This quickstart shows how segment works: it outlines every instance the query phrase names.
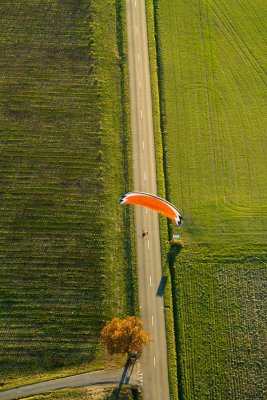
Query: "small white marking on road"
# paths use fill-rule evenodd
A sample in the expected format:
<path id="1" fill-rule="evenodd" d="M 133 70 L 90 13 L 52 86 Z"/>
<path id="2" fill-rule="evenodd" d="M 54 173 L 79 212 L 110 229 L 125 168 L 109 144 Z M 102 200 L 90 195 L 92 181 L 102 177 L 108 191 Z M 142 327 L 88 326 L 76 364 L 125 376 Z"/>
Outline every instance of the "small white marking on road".
<path id="1" fill-rule="evenodd" d="M 149 248 L 149 239 L 148 241 L 148 250 Z"/>
<path id="2" fill-rule="evenodd" d="M 142 86 L 141 84 L 141 81 L 139 81 L 139 86 L 140 90 Z"/>
<path id="3" fill-rule="evenodd" d="M 152 314 L 152 326 L 154 326 L 154 318 Z"/>
<path id="4" fill-rule="evenodd" d="M 154 368 L 156 365 L 156 359 L 154 355 Z"/>
<path id="5" fill-rule="evenodd" d="M 140 60 L 140 56 L 139 51 L 137 57 L 138 55 L 138 62 Z"/>
<path id="6" fill-rule="evenodd" d="M 143 147 L 143 151 L 145 147 L 144 141 L 142 143 Z"/>
<path id="7" fill-rule="evenodd" d="M 139 31 L 138 26 L 136 26 L 136 32 L 138 36 Z"/>
<path id="8" fill-rule="evenodd" d="M 152 286 L 152 279 L 150 275 L 150 286 Z"/>
<path id="9" fill-rule="evenodd" d="M 136 0 L 135 1 L 135 8 L 136 6 Z"/>
<path id="10" fill-rule="evenodd" d="M 144 180 L 146 180 L 146 173 L 144 171 Z"/>
<path id="11" fill-rule="evenodd" d="M 141 120 L 143 116 L 142 108 L 140 111 Z"/>
<path id="12" fill-rule="evenodd" d="M 142 306 L 139 306 L 140 309 L 142 309 Z"/>

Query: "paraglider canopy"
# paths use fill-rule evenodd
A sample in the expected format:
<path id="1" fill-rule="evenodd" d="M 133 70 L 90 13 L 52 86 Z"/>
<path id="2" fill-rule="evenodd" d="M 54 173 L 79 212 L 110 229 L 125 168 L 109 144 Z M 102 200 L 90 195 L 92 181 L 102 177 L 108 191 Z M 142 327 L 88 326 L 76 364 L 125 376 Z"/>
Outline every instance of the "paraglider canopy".
<path id="1" fill-rule="evenodd" d="M 181 226 L 182 222 L 182 218 L 181 214 L 176 207 L 167 201 L 157 196 L 142 192 L 131 192 L 122 196 L 119 201 L 119 204 L 129 204 L 142 206 L 153 210 L 165 216 L 174 222 L 176 225 Z"/>

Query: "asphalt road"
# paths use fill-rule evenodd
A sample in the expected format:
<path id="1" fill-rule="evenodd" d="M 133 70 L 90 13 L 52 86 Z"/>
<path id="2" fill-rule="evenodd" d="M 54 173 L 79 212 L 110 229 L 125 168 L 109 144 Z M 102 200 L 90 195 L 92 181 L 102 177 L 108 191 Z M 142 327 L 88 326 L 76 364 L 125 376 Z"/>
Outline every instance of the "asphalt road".
<path id="1" fill-rule="evenodd" d="M 10 400 L 19 399 L 33 395 L 63 389 L 81 387 L 94 385 L 104 385 L 124 383 L 135 385 L 140 384 L 140 380 L 138 372 L 139 370 L 139 365 L 136 365 L 133 370 L 131 366 L 126 369 L 108 369 L 81 374 L 52 380 L 34 384 L 22 386 L 20 387 L 0 392 L 0 400 Z"/>
<path id="2" fill-rule="evenodd" d="M 169 388 L 167 364 L 167 353 L 165 323 L 163 298 L 156 295 L 161 279 L 161 260 L 158 217 L 156 213 L 136 207 L 136 231 L 139 293 L 140 313 L 141 317 L 144 321 L 144 328 L 151 333 L 152 345 L 143 352 L 141 363 L 141 371 L 143 375 L 144 400 L 169 400 Z M 131 112 L 131 124 L 133 143 L 134 190 L 157 194 L 153 125 L 150 75 L 148 51 L 145 0 L 126 0 L 128 40 L 128 53 L 130 84 Z M 142 229 L 146 229 L 149 233 L 145 239 L 141 237 Z"/>

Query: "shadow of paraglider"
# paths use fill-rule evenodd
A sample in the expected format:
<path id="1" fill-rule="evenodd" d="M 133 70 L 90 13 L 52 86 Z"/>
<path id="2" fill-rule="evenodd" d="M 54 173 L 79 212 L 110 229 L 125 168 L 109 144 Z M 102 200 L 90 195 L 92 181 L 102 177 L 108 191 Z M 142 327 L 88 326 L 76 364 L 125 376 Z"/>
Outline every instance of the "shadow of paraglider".
<path id="1" fill-rule="evenodd" d="M 165 287 L 167 283 L 167 279 L 168 279 L 166 276 L 162 276 L 162 277 L 159 284 L 156 294 L 156 296 L 162 297 L 164 293 Z"/>

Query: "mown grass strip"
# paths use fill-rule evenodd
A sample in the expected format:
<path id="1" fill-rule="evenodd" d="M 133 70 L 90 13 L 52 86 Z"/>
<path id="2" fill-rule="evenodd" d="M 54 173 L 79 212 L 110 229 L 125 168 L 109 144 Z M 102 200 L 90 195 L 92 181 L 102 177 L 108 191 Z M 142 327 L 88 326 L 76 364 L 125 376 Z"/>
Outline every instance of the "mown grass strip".
<path id="1" fill-rule="evenodd" d="M 148 37 L 150 64 L 150 72 L 152 92 L 153 120 L 156 159 L 157 177 L 157 185 L 158 193 L 162 198 L 166 198 L 166 175 L 164 159 L 163 142 L 163 137 L 161 116 L 163 115 L 161 111 L 162 105 L 162 96 L 160 96 L 160 91 L 161 85 L 158 83 L 161 78 L 160 71 L 159 54 L 156 25 L 156 14 L 154 1 L 146 0 L 146 10 Z M 172 289 L 171 277 L 168 260 L 168 253 L 170 248 L 169 241 L 171 234 L 170 226 L 166 222 L 165 218 L 160 217 L 160 232 L 162 263 L 162 278 L 165 283 L 164 292 L 165 316 L 167 341 L 168 363 L 168 371 L 171 399 L 178 399 L 177 364 L 177 359 L 175 338 L 174 329 L 173 308 Z"/>
<path id="2" fill-rule="evenodd" d="M 131 165 L 132 155 L 130 131 L 130 122 L 129 115 L 130 111 L 129 98 L 128 70 L 127 55 L 126 15 L 125 5 L 122 0 L 116 0 L 116 16 L 117 36 L 118 50 L 120 59 L 121 81 L 121 101 L 122 123 L 122 137 L 123 159 L 124 188 L 123 192 L 126 193 L 132 189 L 133 184 L 132 169 Z M 136 265 L 135 245 L 134 222 L 133 209 L 125 208 L 124 213 L 124 217 L 125 235 L 124 240 L 126 263 L 126 277 L 128 298 L 127 309 L 129 314 L 136 316 L 139 310 L 138 303 L 137 276 Z"/>

